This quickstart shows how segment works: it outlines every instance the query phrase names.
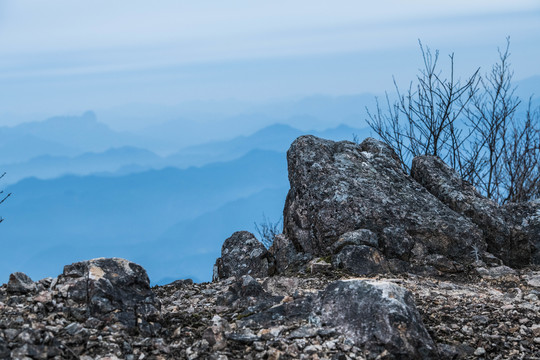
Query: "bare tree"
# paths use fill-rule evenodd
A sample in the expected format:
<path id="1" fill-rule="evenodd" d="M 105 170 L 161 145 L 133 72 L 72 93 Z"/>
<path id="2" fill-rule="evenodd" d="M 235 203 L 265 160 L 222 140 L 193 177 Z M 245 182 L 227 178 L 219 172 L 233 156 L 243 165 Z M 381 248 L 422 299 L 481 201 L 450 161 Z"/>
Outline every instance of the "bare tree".
<path id="1" fill-rule="evenodd" d="M 259 235 L 259 239 L 266 248 L 270 248 L 273 243 L 275 236 L 281 233 L 282 222 L 282 218 L 275 222 L 270 221 L 263 213 L 263 221 L 260 223 L 254 223 L 256 231 Z"/>
<path id="2" fill-rule="evenodd" d="M 516 118 L 521 101 L 516 95 L 512 82 L 513 73 L 510 68 L 509 37 L 504 51 L 499 49 L 499 60 L 483 78 L 478 69 L 463 82 L 454 76 L 454 55 L 450 54 L 450 67 L 448 77 L 444 78 L 437 68 L 438 52 L 433 53 L 420 43 L 423 65 L 415 84 L 411 83 L 407 92 L 402 95 L 394 79 L 397 100 L 392 103 L 386 93 L 386 111 L 382 110 L 377 101 L 376 113 L 368 112 L 367 122 L 382 140 L 393 147 L 401 160 L 404 171 L 409 172 L 412 158 L 419 155 L 433 155 L 439 157 L 455 169 L 466 180 L 475 186 L 482 194 L 500 203 L 531 200 L 540 195 L 540 165 L 538 159 L 540 155 L 540 109 L 533 110 L 530 101 L 524 120 Z"/>
<path id="3" fill-rule="evenodd" d="M 506 140 L 503 155 L 503 164 L 502 169 L 503 177 L 500 185 L 503 196 L 501 203 L 510 202 L 521 202 L 539 198 L 540 192 L 540 108 L 532 109 L 531 100 L 530 98 L 525 116 L 525 121 L 512 121 L 512 127 Z"/>
<path id="4" fill-rule="evenodd" d="M 392 104 L 386 93 L 386 113 L 382 110 L 377 99 L 376 112 L 372 113 L 368 110 L 368 123 L 377 134 L 387 143 L 393 146 L 401 160 L 405 171 L 409 173 L 412 157 L 420 155 L 431 155 L 438 156 L 461 171 L 462 162 L 460 150 L 469 134 L 463 134 L 457 125 L 457 122 L 478 89 L 479 79 L 477 70 L 463 83 L 454 76 L 454 55 L 450 54 L 450 68 L 448 77 L 444 77 L 437 67 L 439 56 L 438 50 L 434 53 L 428 48 L 424 49 L 423 44 L 419 42 L 423 60 L 423 66 L 416 80 L 416 84 L 411 83 L 405 95 L 401 92 L 394 78 L 394 84 L 398 100 Z"/>
<path id="5" fill-rule="evenodd" d="M 0 204 L 2 204 L 10 195 L 11 197 L 11 193 L 6 194 L 5 195 L 3 190 L 1 190 L 0 193 Z M 0 179 L 4 177 L 6 173 L 4 171 L 4 173 L 0 175 Z M 0 218 L 0 223 L 4 220 L 1 216 Z"/>
<path id="6" fill-rule="evenodd" d="M 500 202 L 504 201 L 505 196 L 503 192 L 504 170 L 503 161 L 505 160 L 506 142 L 511 135 L 510 126 L 513 122 L 517 109 L 521 102 L 515 94 L 515 88 L 510 84 L 514 73 L 510 70 L 509 57 L 509 38 L 507 38 L 506 48 L 504 52 L 499 49 L 499 60 L 485 76 L 480 79 L 481 91 L 474 92 L 471 106 L 466 109 L 466 123 L 474 132 L 470 148 L 464 150 L 468 152 L 466 167 L 462 175 L 488 197 Z"/>

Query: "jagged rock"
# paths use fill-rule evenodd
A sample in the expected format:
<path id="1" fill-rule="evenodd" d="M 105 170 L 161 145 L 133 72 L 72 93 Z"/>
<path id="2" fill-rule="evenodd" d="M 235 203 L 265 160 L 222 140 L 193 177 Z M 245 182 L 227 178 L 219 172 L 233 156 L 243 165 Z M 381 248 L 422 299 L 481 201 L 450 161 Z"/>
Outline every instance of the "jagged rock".
<path id="1" fill-rule="evenodd" d="M 272 255 L 269 253 L 262 243 L 258 241 L 252 233 L 245 231 L 241 231 L 231 234 L 233 235 L 224 241 L 221 252 L 221 257 L 217 259 L 214 268 L 213 280 L 216 281 L 230 277 L 240 277 L 243 275 L 250 275 L 253 277 L 265 277 L 272 274 L 274 270 L 274 263 Z"/>
<path id="2" fill-rule="evenodd" d="M 339 253 L 333 257 L 333 266 L 338 269 L 342 269 L 350 273 L 358 275 L 367 275 L 377 273 L 389 272 L 389 267 L 383 255 L 375 248 L 364 245 L 346 245 Z"/>
<path id="3" fill-rule="evenodd" d="M 487 250 L 503 260 L 505 264 L 519 267 L 531 263 L 531 238 L 538 242 L 537 247 L 540 242 L 534 235 L 540 235 L 540 217 L 535 215 L 540 206 L 533 204 L 514 204 L 503 207 L 499 207 L 495 202 L 482 196 L 473 186 L 462 179 L 456 171 L 447 165 L 437 156 L 416 156 L 412 161 L 411 176 L 451 209 L 467 217 L 481 229 L 488 246 Z M 533 236 L 529 235 L 530 231 L 535 232 Z M 532 216 L 533 220 L 525 220 Z"/>
<path id="4" fill-rule="evenodd" d="M 313 257 L 311 254 L 304 253 L 297 249 L 292 241 L 282 234 L 277 234 L 273 243 L 269 250 L 275 260 L 275 268 L 276 272 L 281 274 L 292 273 L 300 272 L 303 265 L 310 261 Z"/>
<path id="5" fill-rule="evenodd" d="M 92 317 L 109 322 L 118 322 L 130 329 L 136 329 L 144 333 L 151 333 L 158 326 L 160 306 L 150 288 L 149 279 L 146 272 L 141 266 L 127 260 L 118 258 L 98 258 L 65 266 L 63 273 L 59 278 L 56 287 L 62 296 L 76 304 L 69 309 L 73 316 L 81 321 Z"/>
<path id="6" fill-rule="evenodd" d="M 351 280 L 334 282 L 318 295 L 314 308 L 315 315 L 319 317 L 320 322 L 333 327 L 355 340 L 356 344 L 363 347 L 374 358 L 386 350 L 396 358 L 421 359 L 438 358 L 436 347 L 424 326 L 415 305 L 413 296 L 409 291 L 392 283 L 372 281 Z"/>
<path id="7" fill-rule="evenodd" d="M 277 318 L 287 323 L 297 322 L 301 318 L 318 327 L 315 333 L 302 328 L 292 333 L 289 337 L 310 337 L 320 332 L 322 326 L 350 339 L 368 354 L 368 358 L 375 358 L 384 353 L 391 354 L 392 358 L 423 359 L 438 359 L 436 347 L 424 326 L 415 305 L 412 294 L 405 289 L 389 282 L 355 280 L 335 281 L 316 294 L 309 294 L 294 301 L 282 304 L 243 319 L 243 323 L 256 323 L 267 327 L 274 325 Z"/>
<path id="8" fill-rule="evenodd" d="M 287 197 L 284 212 L 284 236 L 292 242 L 297 252 L 320 256 L 331 255 L 333 245 L 346 233 L 360 229 L 366 229 L 376 234 L 384 243 L 380 250 L 387 256 L 422 264 L 426 255 L 436 254 L 446 257 L 450 260 L 465 264 L 475 261 L 471 252 L 473 248 L 486 249 L 481 230 L 468 219 L 450 209 L 409 176 L 404 174 L 392 149 L 383 143 L 373 139 L 367 139 L 360 145 L 349 142 L 335 142 L 311 136 L 302 136 L 295 140 L 287 153 L 289 177 L 291 187 Z M 392 236 L 397 232 L 386 228 L 400 228 L 403 236 Z"/>
<path id="9" fill-rule="evenodd" d="M 9 280 L 7 286 L 7 291 L 14 294 L 25 294 L 36 290 L 36 284 L 32 281 L 30 277 L 25 274 L 21 272 L 16 272 L 11 274 L 10 275 Z"/>
<path id="10" fill-rule="evenodd" d="M 534 201 L 519 203 L 510 203 L 502 206 L 505 216 L 506 222 L 510 228 L 512 244 L 518 248 L 510 251 L 510 252 L 516 260 L 515 266 L 519 267 L 528 264 L 525 262 L 530 253 L 530 263 L 540 266 L 540 199 Z"/>

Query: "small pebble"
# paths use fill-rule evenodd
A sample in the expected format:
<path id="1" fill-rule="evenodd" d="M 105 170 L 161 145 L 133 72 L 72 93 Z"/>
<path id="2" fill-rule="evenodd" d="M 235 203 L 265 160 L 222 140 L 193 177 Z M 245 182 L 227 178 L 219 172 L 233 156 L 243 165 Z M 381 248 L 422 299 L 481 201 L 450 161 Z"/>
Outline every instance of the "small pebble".
<path id="1" fill-rule="evenodd" d="M 486 351 L 483 347 L 479 347 L 474 351 L 474 355 L 478 356 L 482 356 L 485 355 Z"/>

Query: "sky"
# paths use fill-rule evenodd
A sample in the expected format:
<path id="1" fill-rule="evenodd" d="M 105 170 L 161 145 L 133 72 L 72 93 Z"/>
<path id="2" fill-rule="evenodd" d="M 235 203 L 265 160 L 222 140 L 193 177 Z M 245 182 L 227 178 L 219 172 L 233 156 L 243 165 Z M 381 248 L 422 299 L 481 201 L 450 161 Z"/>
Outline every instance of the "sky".
<path id="1" fill-rule="evenodd" d="M 261 102 L 319 94 L 337 95 L 381 92 L 392 88 L 392 76 L 404 84 L 412 79 L 420 64 L 419 39 L 430 47 L 440 49 L 442 56 L 455 51 L 457 73 L 469 74 L 477 67 L 487 70 L 497 58 L 497 47 L 504 46 L 506 37 L 510 36 L 513 69 L 517 80 L 540 75 L 540 2 L 536 0 L 420 1 L 387 0 L 374 2 L 301 0 L 268 2 L 244 0 L 221 1 L 57 0 L 0 0 L 0 125 L 11 125 L 31 119 L 38 120 L 48 116 L 81 113 L 86 110 L 97 111 L 134 104 L 173 105 L 188 101 L 235 100 Z M 129 130 L 128 123 L 115 125 Z M 441 56 L 442 65 L 448 59 Z"/>

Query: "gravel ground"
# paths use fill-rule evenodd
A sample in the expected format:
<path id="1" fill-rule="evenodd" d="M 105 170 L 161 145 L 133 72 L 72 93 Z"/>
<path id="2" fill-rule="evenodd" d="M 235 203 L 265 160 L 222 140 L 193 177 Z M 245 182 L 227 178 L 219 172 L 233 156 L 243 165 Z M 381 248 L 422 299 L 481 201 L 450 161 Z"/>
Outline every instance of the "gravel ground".
<path id="1" fill-rule="evenodd" d="M 106 324 L 96 319 L 77 320 L 69 311 L 69 300 L 63 300 L 57 292 L 49 286 L 52 279 L 40 280 L 36 293 L 16 296 L 7 294 L 5 284 L 0 289 L 0 358 L 37 359 L 205 359 L 365 359 L 363 350 L 355 346 L 353 341 L 331 329 L 319 328 L 305 321 L 268 327 L 247 326 L 247 319 L 263 305 L 258 297 L 250 297 L 236 302 L 234 306 L 223 304 L 233 278 L 214 283 L 194 284 L 190 281 L 182 280 L 152 289 L 161 303 L 162 327 L 153 336 L 145 337 L 129 331 L 118 324 Z M 393 277 L 380 275 L 369 278 L 394 282 L 412 292 L 424 323 L 444 358 L 489 359 L 540 359 L 540 271 L 524 270 L 513 274 L 494 278 L 449 278 L 441 279 L 407 274 Z M 281 296 L 280 303 L 291 301 L 309 292 L 319 291 L 335 280 L 351 277 L 338 273 L 327 273 L 318 275 L 291 278 L 277 277 L 257 280 L 268 293 Z M 393 358 L 382 353 L 381 358 Z"/>

